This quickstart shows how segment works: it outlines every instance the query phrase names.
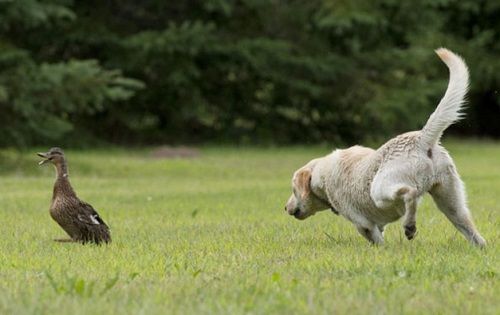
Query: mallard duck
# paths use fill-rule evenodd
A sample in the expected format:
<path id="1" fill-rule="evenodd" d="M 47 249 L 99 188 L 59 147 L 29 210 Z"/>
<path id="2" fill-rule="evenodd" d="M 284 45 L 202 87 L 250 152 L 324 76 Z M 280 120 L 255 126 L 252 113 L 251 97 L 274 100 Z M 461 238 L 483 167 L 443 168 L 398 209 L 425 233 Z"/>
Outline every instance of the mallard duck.
<path id="1" fill-rule="evenodd" d="M 56 172 L 56 179 L 53 190 L 52 202 L 50 208 L 50 215 L 66 232 L 72 238 L 68 240 L 55 240 L 58 241 L 70 241 L 84 243 L 90 242 L 98 244 L 111 242 L 110 232 L 108 227 L 91 205 L 80 200 L 77 196 L 70 183 L 67 164 L 63 151 L 59 148 L 55 147 L 50 149 L 47 153 L 36 154 L 45 160 L 40 161 L 39 166 L 49 162 L 55 166 Z"/>

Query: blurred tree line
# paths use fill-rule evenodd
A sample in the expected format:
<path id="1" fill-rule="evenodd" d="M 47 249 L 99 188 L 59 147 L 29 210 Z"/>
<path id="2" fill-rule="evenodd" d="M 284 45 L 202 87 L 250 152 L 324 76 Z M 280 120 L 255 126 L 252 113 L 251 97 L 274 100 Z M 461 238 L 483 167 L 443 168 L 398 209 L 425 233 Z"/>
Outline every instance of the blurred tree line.
<path id="1" fill-rule="evenodd" d="M 91 143 L 96 140 L 120 143 L 143 143 L 217 141 L 261 143 L 334 142 L 348 143 L 374 140 L 403 131 L 421 128 L 443 94 L 448 80 L 447 69 L 431 51 L 444 45 L 464 56 L 470 67 L 472 80 L 467 120 L 453 129 L 456 133 L 500 137 L 500 93 L 500 0 L 432 0 L 410 1 L 388 0 L 193 0 L 175 1 L 153 0 L 0 0 L 0 146 L 22 146 L 37 144 L 74 144 Z"/>

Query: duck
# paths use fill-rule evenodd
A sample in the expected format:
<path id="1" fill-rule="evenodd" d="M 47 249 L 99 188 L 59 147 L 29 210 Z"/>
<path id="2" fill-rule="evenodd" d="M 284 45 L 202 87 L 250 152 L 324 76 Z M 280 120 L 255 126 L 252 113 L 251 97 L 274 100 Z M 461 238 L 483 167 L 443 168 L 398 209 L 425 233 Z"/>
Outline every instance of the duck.
<path id="1" fill-rule="evenodd" d="M 56 239 L 55 241 L 63 242 L 94 243 L 98 245 L 111 242 L 110 230 L 108 226 L 93 207 L 89 204 L 79 199 L 71 185 L 69 180 L 68 165 L 63 150 L 57 147 L 53 147 L 47 153 L 37 153 L 38 156 L 43 158 L 39 165 L 50 163 L 55 166 L 56 174 L 56 180 L 53 189 L 53 194 L 50 209 L 50 215 L 70 237 L 70 239 Z"/>

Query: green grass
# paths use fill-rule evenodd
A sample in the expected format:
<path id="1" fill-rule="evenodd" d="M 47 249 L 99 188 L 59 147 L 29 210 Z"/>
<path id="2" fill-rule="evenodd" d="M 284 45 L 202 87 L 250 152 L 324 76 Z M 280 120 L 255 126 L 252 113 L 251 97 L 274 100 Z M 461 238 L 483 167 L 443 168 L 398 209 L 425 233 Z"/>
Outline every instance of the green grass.
<path id="1" fill-rule="evenodd" d="M 150 158 L 148 150 L 67 151 L 72 183 L 81 198 L 92 204 L 112 228 L 112 245 L 99 247 L 54 243 L 52 239 L 66 236 L 48 214 L 54 176 L 52 167 L 37 167 L 38 158 L 31 152 L 20 154 L 10 151 L 0 151 L 0 314 L 192 314 L 196 313 L 253 314 L 342 314 L 498 314 L 500 310 L 499 258 L 500 164 L 500 143 L 456 142 L 447 145 L 467 186 L 469 201 L 477 226 L 489 243 L 484 251 L 470 246 L 426 197 L 419 207 L 417 221 L 419 231 L 416 239 L 410 242 L 405 239 L 400 223 L 391 224 L 385 233 L 386 244 L 380 247 L 370 246 L 346 220 L 326 211 L 301 223 L 285 214 L 283 208 L 290 192 L 290 177 L 294 170 L 310 159 L 328 153 L 329 148 L 305 147 L 273 149 L 203 147 L 200 157 L 192 159 L 158 160 Z"/>

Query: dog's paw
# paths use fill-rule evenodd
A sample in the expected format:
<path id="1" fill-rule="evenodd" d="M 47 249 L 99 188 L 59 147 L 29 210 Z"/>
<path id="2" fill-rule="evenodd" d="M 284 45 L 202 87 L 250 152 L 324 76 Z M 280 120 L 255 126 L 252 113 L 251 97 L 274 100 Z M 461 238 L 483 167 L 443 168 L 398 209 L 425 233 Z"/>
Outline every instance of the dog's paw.
<path id="1" fill-rule="evenodd" d="M 416 225 L 406 225 L 405 227 L 404 225 L 405 234 L 408 240 L 412 240 L 415 236 L 417 228 L 416 229 Z"/>
<path id="2" fill-rule="evenodd" d="M 484 238 L 481 235 L 477 234 L 471 239 L 471 240 L 473 244 L 480 248 L 484 248 L 486 246 L 486 242 Z"/>

